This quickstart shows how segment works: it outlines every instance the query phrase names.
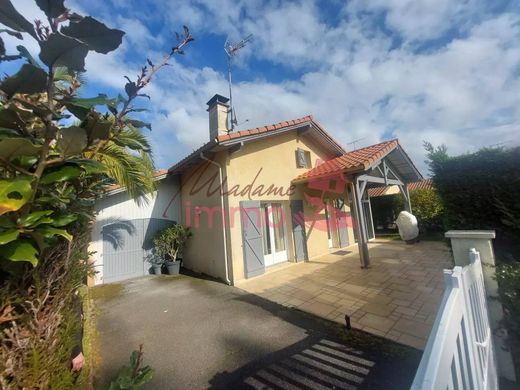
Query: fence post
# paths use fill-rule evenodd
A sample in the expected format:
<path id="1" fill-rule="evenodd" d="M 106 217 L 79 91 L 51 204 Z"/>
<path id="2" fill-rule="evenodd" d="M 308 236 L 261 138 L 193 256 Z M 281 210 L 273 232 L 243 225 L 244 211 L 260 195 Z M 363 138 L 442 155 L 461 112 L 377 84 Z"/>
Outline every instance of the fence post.
<path id="1" fill-rule="evenodd" d="M 498 375 L 511 381 L 515 381 L 515 370 L 511 355 L 507 341 L 507 332 L 500 323 L 503 317 L 503 309 L 498 297 L 498 286 L 495 277 L 495 258 L 491 239 L 495 239 L 495 231 L 467 230 L 451 230 L 445 233 L 445 237 L 451 239 L 451 244 L 454 260 L 456 266 L 463 266 L 468 265 L 470 261 L 469 254 L 471 248 L 475 248 L 480 254 L 488 307 L 490 323 L 497 360 Z"/>

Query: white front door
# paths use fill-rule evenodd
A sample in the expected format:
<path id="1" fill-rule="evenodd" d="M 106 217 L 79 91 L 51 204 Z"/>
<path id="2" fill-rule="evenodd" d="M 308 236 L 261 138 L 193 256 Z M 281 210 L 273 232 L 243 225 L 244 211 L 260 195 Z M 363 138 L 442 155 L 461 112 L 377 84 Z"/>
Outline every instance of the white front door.
<path id="1" fill-rule="evenodd" d="M 268 267 L 268 266 L 287 261 L 287 251 L 285 227 L 285 215 L 281 203 L 266 203 L 261 205 L 262 224 L 263 234 L 263 246 L 265 266 Z"/>

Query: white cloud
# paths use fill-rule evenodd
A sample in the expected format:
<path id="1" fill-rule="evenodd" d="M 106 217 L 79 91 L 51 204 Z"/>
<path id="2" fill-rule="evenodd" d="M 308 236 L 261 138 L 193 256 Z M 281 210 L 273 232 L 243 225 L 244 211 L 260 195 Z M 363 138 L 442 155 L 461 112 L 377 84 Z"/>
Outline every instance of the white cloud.
<path id="1" fill-rule="evenodd" d="M 458 1 L 446 0 L 355 0 L 348 5 L 351 12 L 364 11 L 378 11 L 383 13 L 386 27 L 399 32 L 405 40 L 414 41 L 426 39 L 434 39 L 440 36 L 447 31 L 454 28 L 463 28 L 481 8 L 482 4 L 481 0 L 464 0 Z"/>
<path id="2" fill-rule="evenodd" d="M 391 49 L 389 38 L 379 33 L 367 33 L 363 20 L 355 19 L 344 20 L 334 27 L 325 27 L 318 19 L 316 12 L 309 12 L 308 31 L 300 32 L 296 29 L 294 35 L 274 30 L 270 32 L 262 43 L 253 42 L 255 55 L 270 56 L 263 51 L 267 43 L 276 41 L 292 47 L 288 52 L 279 55 L 287 61 L 307 61 L 318 52 L 322 63 L 296 79 L 274 84 L 259 79 L 236 84 L 234 94 L 240 120 L 249 119 L 241 128 L 252 127 L 311 113 L 344 144 L 362 138 L 357 146 L 380 141 L 384 135 L 393 134 L 399 138 L 424 172 L 422 141 L 428 140 L 436 144 L 446 143 L 451 153 L 461 153 L 510 139 L 516 139 L 520 125 L 519 69 L 520 65 L 520 17 L 515 14 L 505 14 L 492 17 L 469 28 L 465 37 L 454 39 L 434 51 L 416 52 L 409 46 Z M 172 131 L 184 132 L 180 129 L 188 123 L 198 124 L 207 123 L 204 103 L 214 92 L 226 93 L 224 75 L 213 74 L 208 78 L 192 69 L 197 75 L 194 83 L 177 83 L 178 89 L 171 93 L 178 105 L 192 107 L 189 111 L 170 115 L 162 122 L 162 126 L 169 122 Z M 275 17 L 277 9 L 268 9 L 254 26 L 260 30 L 285 18 L 291 6 L 278 8 L 280 14 Z M 207 126 L 203 126 L 204 131 L 193 132 L 186 144 L 192 147 L 207 140 Z M 317 43 L 308 37 L 314 37 L 314 31 L 321 31 L 320 36 L 328 38 Z"/>
<path id="3" fill-rule="evenodd" d="M 107 21 L 110 25 L 122 27 L 129 33 L 121 49 L 109 56 L 90 54 L 86 61 L 90 78 L 111 87 L 122 89 L 125 82 L 121 75 L 135 75 L 143 59 L 130 54 L 148 53 L 154 59 L 179 25 L 187 23 L 197 38 L 208 32 L 237 39 L 249 33 L 255 33 L 255 40 L 240 54 L 244 66 L 254 57 L 292 69 L 297 76 L 275 83 L 263 79 L 243 80 L 235 84 L 234 94 L 239 121 L 250 120 L 238 127 L 242 129 L 312 114 L 344 145 L 359 139 L 357 147 L 380 141 L 390 135 L 399 137 L 406 150 L 424 172 L 422 141 L 428 140 L 435 144 L 446 143 L 451 153 L 461 153 L 503 142 L 509 145 L 520 142 L 520 18 L 518 13 L 487 14 L 479 2 L 471 0 L 454 3 L 450 1 L 353 1 L 336 13 L 334 23 L 328 23 L 328 14 L 314 1 L 221 1 L 199 0 L 179 3 L 162 0 L 153 5 L 162 12 L 159 17 L 145 7 L 138 12 L 117 0 L 119 16 Z M 150 119 L 153 125 L 152 137 L 159 167 L 167 167 L 209 139 L 205 102 L 215 93 L 228 95 L 225 75 L 209 67 L 210 60 L 197 66 L 187 66 L 182 58 L 172 62 L 173 66 L 163 70 L 147 91 L 152 97 Z M 149 30 L 153 19 L 166 21 L 157 40 L 149 39 Z M 380 28 L 379 22 L 402 38 L 404 44 L 395 46 L 395 36 Z M 417 47 L 439 37 L 444 38 L 426 50 L 418 51 Z M 105 10 L 107 3 L 94 0 L 88 4 L 97 4 Z M 445 35 L 453 29 L 462 30 L 463 34 Z"/>

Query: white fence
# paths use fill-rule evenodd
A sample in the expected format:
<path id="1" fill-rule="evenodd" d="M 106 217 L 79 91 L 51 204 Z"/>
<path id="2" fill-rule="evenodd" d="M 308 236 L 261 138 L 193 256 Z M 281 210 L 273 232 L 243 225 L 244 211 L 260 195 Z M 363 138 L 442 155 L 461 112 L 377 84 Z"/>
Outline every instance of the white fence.
<path id="1" fill-rule="evenodd" d="M 475 249 L 471 249 L 469 254 L 470 258 L 470 264 L 463 267 L 457 266 L 452 270 L 444 270 L 445 276 L 446 290 L 411 389 L 460 389 L 498 389 L 497 373 L 486 302 L 486 297 L 480 255 Z"/>

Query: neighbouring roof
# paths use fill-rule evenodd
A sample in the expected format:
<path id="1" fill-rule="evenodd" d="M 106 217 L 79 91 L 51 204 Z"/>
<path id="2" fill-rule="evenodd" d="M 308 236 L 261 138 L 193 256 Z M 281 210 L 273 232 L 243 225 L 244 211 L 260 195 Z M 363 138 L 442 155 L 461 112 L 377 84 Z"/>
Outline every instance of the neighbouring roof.
<path id="1" fill-rule="evenodd" d="M 121 185 L 115 184 L 110 186 L 109 186 L 105 188 L 106 193 L 111 195 L 121 191 L 124 190 Z M 157 180 L 163 179 L 167 174 L 169 170 L 163 169 L 155 172 L 154 171 L 153 177 Z"/>
<path id="2" fill-rule="evenodd" d="M 341 145 L 337 143 L 311 115 L 292 120 L 250 129 L 233 132 L 219 136 L 199 148 L 168 169 L 169 174 L 181 172 L 199 162 L 201 153 L 217 151 L 225 149 L 230 146 L 245 142 L 257 140 L 269 136 L 275 135 L 309 126 L 311 128 L 305 134 L 315 138 L 320 142 L 327 144 L 338 155 L 346 152 Z"/>
<path id="3" fill-rule="evenodd" d="M 400 147 L 398 139 L 393 139 L 346 153 L 340 156 L 322 163 L 295 178 L 292 182 L 301 182 L 324 177 L 337 175 L 342 173 L 351 174 L 366 171 L 376 163 L 391 152 L 398 149 L 402 152 L 403 156 L 412 166 L 418 176 L 416 179 L 422 177 L 404 151 Z"/>
<path id="4" fill-rule="evenodd" d="M 430 179 L 426 179 L 406 184 L 409 191 L 420 189 L 433 189 L 433 181 Z M 386 195 L 390 195 L 389 193 L 391 188 L 395 187 L 397 186 L 383 186 L 381 187 L 375 187 L 367 189 L 369 197 L 373 198 Z"/>
<path id="5" fill-rule="evenodd" d="M 433 189 L 433 180 L 431 179 L 426 179 L 421 181 L 413 182 L 408 184 L 408 188 L 409 190 L 426 189 Z"/>

